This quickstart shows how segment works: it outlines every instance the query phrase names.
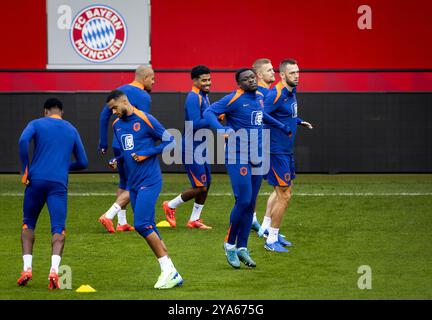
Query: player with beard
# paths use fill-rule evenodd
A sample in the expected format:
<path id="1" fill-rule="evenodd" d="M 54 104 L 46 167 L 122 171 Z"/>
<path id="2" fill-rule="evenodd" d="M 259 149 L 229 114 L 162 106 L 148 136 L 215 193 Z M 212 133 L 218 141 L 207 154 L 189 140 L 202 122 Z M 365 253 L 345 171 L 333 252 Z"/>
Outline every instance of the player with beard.
<path id="1" fill-rule="evenodd" d="M 131 204 L 134 214 L 134 226 L 136 230 L 146 241 L 159 261 L 161 273 L 154 287 L 158 289 L 169 289 L 182 284 L 183 280 L 169 257 L 168 252 L 155 224 L 155 205 L 158 199 L 162 186 L 162 176 L 159 161 L 157 155 L 163 152 L 170 152 L 175 145 L 174 138 L 153 116 L 137 109 L 130 104 L 126 95 L 121 90 L 113 90 L 106 99 L 109 108 L 119 117 L 113 123 L 114 135 L 120 147 L 120 154 L 116 159 L 117 163 L 123 162 L 127 178 Z"/>
<path id="2" fill-rule="evenodd" d="M 312 125 L 304 121 L 297 116 L 297 109 L 296 88 L 299 83 L 299 68 L 295 59 L 286 59 L 281 62 L 279 68 L 281 81 L 273 88 L 265 98 L 264 103 L 264 109 L 267 113 L 291 128 L 291 135 L 279 129 L 272 129 L 271 133 L 270 154 L 270 169 L 268 175 L 266 176 L 268 183 L 274 187 L 274 191 L 269 198 L 268 203 L 270 218 L 265 219 L 258 232 L 259 237 L 267 235 L 267 239 L 264 247 L 269 251 L 284 252 L 288 252 L 287 246 L 292 244 L 279 234 L 280 225 L 286 209 L 291 198 L 292 187 L 295 176 L 294 153 L 294 144 L 297 124 L 312 129 Z"/>
<path id="3" fill-rule="evenodd" d="M 127 180 L 122 163 L 118 163 L 117 167 L 114 166 L 113 169 L 117 169 L 119 176 L 119 184 L 116 194 L 117 198 L 110 208 L 99 218 L 99 221 L 106 229 L 110 233 L 126 231 L 132 231 L 135 229 L 127 223 L 126 214 L 126 207 L 129 202 L 129 194 L 127 184 Z M 151 98 L 149 94 L 155 81 L 154 78 L 154 72 L 150 66 L 139 66 L 135 72 L 135 78 L 133 82 L 117 88 L 125 93 L 130 103 L 139 110 L 149 113 L 151 104 Z M 105 155 L 108 149 L 107 136 L 108 125 L 113 114 L 106 103 L 100 115 L 100 130 L 99 151 L 101 155 Z M 120 152 L 120 147 L 113 136 L 112 148 L 115 157 L 119 156 Z M 118 214 L 118 223 L 116 229 L 114 229 L 112 219 Z"/>

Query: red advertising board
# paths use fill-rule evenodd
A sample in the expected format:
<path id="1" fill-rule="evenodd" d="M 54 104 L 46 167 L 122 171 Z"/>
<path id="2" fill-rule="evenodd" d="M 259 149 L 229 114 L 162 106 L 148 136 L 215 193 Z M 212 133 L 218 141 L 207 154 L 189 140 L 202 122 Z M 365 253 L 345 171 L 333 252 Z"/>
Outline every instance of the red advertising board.
<path id="1" fill-rule="evenodd" d="M 250 66 L 255 59 L 263 57 L 271 58 L 276 68 L 281 59 L 288 57 L 297 58 L 301 69 L 315 72 L 303 74 L 303 90 L 312 91 L 430 91 L 432 87 L 432 18 L 432 0 L 403 1 L 399 0 L 310 0 L 300 1 L 286 0 L 260 1 L 256 0 L 182 1 L 158 0 L 151 2 L 151 59 L 153 67 L 158 71 L 155 91 L 184 91 L 189 89 L 190 81 L 187 70 L 198 64 L 205 64 L 215 71 L 229 71 L 215 75 L 215 90 L 224 91 L 236 84 L 231 82 L 232 70 L 245 66 Z M 0 91 L 51 90 L 65 91 L 88 90 L 109 90 L 119 82 L 129 81 L 129 72 L 112 74 L 120 77 L 107 79 L 107 72 L 69 73 L 46 71 L 47 57 L 46 1 L 23 0 L 18 2 L 3 2 L 2 7 L 2 49 L 0 53 Z M 18 70 L 39 72 L 14 72 Z"/>

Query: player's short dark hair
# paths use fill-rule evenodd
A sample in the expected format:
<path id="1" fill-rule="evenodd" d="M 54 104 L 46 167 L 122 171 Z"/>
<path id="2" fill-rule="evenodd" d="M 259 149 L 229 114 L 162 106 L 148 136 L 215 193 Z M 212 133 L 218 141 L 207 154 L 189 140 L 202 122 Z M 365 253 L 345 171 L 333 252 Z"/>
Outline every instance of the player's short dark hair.
<path id="1" fill-rule="evenodd" d="M 113 99 L 116 100 L 121 97 L 125 95 L 126 94 L 122 91 L 117 89 L 110 92 L 106 99 L 106 103 L 107 103 Z"/>
<path id="2" fill-rule="evenodd" d="M 235 74 L 235 78 L 237 83 L 238 83 L 240 78 L 240 74 L 246 71 L 253 71 L 251 72 L 255 73 L 253 69 L 251 68 L 242 68 L 238 70 L 237 71 Z"/>
<path id="3" fill-rule="evenodd" d="M 45 101 L 44 105 L 44 109 L 50 110 L 53 108 L 58 108 L 59 110 L 63 110 L 63 104 L 59 99 L 55 98 L 49 98 Z"/>
<path id="4" fill-rule="evenodd" d="M 285 59 L 281 61 L 279 68 L 279 69 L 282 73 L 285 69 L 287 65 L 296 65 L 297 63 L 297 61 L 295 59 L 291 58 L 287 59 Z"/>
<path id="5" fill-rule="evenodd" d="M 210 69 L 207 67 L 203 65 L 198 65 L 194 67 L 193 67 L 191 71 L 191 79 L 197 79 L 202 75 L 206 74 L 210 74 Z"/>

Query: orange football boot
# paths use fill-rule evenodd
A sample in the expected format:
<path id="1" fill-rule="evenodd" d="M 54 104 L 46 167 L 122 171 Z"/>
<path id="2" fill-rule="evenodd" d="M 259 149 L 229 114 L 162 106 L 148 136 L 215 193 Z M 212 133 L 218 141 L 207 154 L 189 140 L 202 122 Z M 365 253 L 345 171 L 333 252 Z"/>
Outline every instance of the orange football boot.
<path id="1" fill-rule="evenodd" d="M 164 201 L 162 206 L 165 213 L 166 219 L 170 225 L 171 227 L 175 228 L 176 226 L 176 216 L 175 218 L 176 209 L 173 209 L 168 206 L 168 201 Z"/>
<path id="2" fill-rule="evenodd" d="M 135 228 L 132 226 L 128 224 L 123 225 L 117 224 L 116 231 L 120 232 L 129 231 L 135 231 Z"/>
<path id="3" fill-rule="evenodd" d="M 112 220 L 108 219 L 104 213 L 98 220 L 106 229 L 109 233 L 115 233 L 115 229 L 114 229 Z"/>
<path id="4" fill-rule="evenodd" d="M 48 280 L 49 280 L 48 289 L 52 290 L 59 289 L 58 276 L 58 274 L 54 271 L 52 270 L 49 275 Z"/>
<path id="5" fill-rule="evenodd" d="M 189 220 L 186 226 L 189 228 L 208 229 L 212 229 L 212 227 L 208 226 L 203 223 L 201 219 L 197 219 L 199 220 L 193 221 Z"/>
<path id="6" fill-rule="evenodd" d="M 21 274 L 20 278 L 17 281 L 18 286 L 26 286 L 28 283 L 28 281 L 32 280 L 32 270 L 33 269 L 29 268 L 25 271 L 22 271 Z"/>

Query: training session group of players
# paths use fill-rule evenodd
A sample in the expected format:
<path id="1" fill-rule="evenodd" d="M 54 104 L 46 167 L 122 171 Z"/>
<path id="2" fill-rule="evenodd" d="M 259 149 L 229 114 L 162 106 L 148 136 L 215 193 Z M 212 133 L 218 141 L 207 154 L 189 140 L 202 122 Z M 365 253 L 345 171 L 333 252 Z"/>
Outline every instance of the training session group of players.
<path id="1" fill-rule="evenodd" d="M 211 71 L 205 66 L 196 66 L 191 70 L 192 88 L 185 101 L 185 121 L 192 121 L 194 132 L 202 128 L 220 129 L 228 136 L 242 129 L 249 133 L 256 130 L 270 129 L 270 163 L 268 172 L 253 174 L 258 165 L 252 160 L 250 148 L 243 152 L 239 145 L 240 141 L 236 139 L 235 151 L 230 153 L 227 145 L 226 152 L 226 169 L 231 181 L 235 204 L 230 214 L 228 231 L 224 241 L 224 249 L 228 264 L 234 268 L 240 268 L 241 262 L 248 267 L 257 267 L 247 248 L 249 234 L 252 229 L 265 239 L 264 249 L 275 252 L 288 252 L 287 247 L 293 246 L 279 231 L 284 214 L 290 200 L 295 171 L 294 162 L 294 144 L 297 125 L 312 129 L 312 125 L 297 116 L 296 88 L 299 82 L 299 67 L 294 59 L 283 60 L 279 65 L 280 81 L 271 88 L 275 80 L 275 73 L 270 59 L 257 59 L 252 68 L 240 68 L 234 75 L 239 89 L 211 104 L 208 96 L 211 85 Z M 136 69 L 134 81 L 110 92 L 100 116 L 100 129 L 99 152 L 104 156 L 108 150 L 108 125 L 114 116 L 112 149 L 114 157 L 108 164 L 118 171 L 120 179 L 115 202 L 98 220 L 109 233 L 135 230 L 145 239 L 160 263 L 161 273 L 153 288 L 168 289 L 181 285 L 183 280 L 170 257 L 155 222 L 155 208 L 162 186 L 162 175 L 157 155 L 177 147 L 174 138 L 150 112 L 151 98 L 149 94 L 155 81 L 154 71 L 148 66 L 140 66 Z M 23 131 L 19 141 L 19 149 L 22 168 L 22 181 L 26 186 L 23 204 L 23 224 L 21 238 L 23 257 L 23 270 L 17 284 L 25 287 L 32 278 L 32 254 L 35 237 L 34 232 L 39 214 L 46 202 L 51 220 L 52 248 L 51 266 L 48 278 L 48 289 L 59 289 L 59 268 L 65 241 L 65 226 L 67 211 L 68 171 L 86 169 L 88 161 L 79 133 L 72 124 L 62 119 L 63 111 L 62 101 L 51 97 L 44 103 L 44 117 L 30 122 Z M 166 219 L 171 227 L 176 227 L 176 208 L 194 198 L 194 203 L 187 227 L 205 230 L 213 228 L 203 223 L 201 215 L 212 182 L 209 162 L 202 164 L 195 161 L 183 164 L 192 186 L 162 205 Z M 263 178 L 275 189 L 267 200 L 266 211 L 261 225 L 257 219 L 255 209 L 256 201 Z M 126 206 L 130 202 L 134 215 L 134 227 L 128 224 L 126 216 Z M 29 143 L 34 140 L 33 157 L 29 160 Z M 195 148 L 196 144 L 185 146 L 182 138 L 182 148 L 183 158 L 187 148 Z M 115 229 L 113 219 L 117 214 L 118 222 Z M 259 134 L 257 144 L 260 149 L 262 141 Z M 70 162 L 71 155 L 75 156 L 75 162 Z"/>

